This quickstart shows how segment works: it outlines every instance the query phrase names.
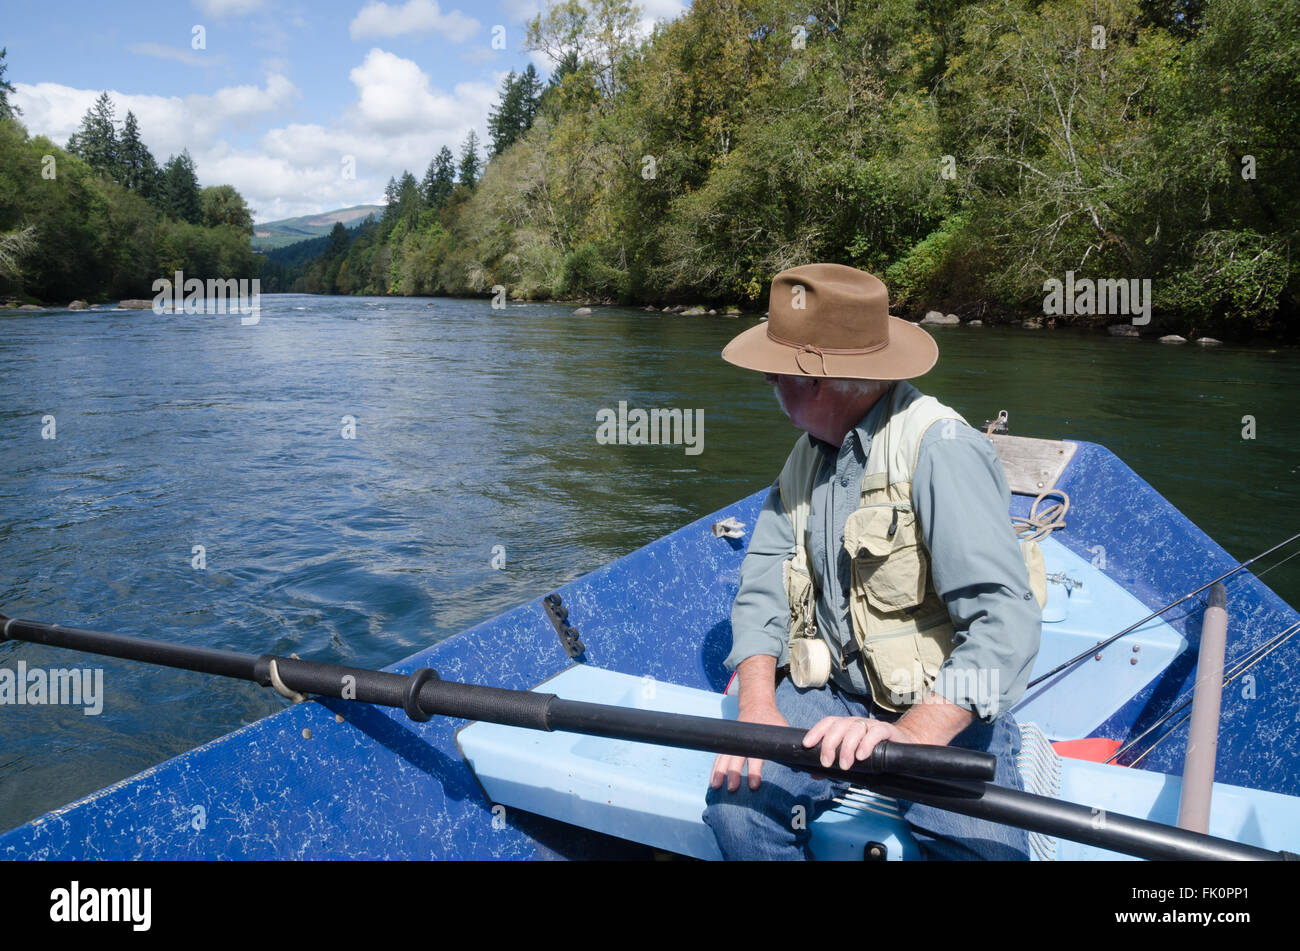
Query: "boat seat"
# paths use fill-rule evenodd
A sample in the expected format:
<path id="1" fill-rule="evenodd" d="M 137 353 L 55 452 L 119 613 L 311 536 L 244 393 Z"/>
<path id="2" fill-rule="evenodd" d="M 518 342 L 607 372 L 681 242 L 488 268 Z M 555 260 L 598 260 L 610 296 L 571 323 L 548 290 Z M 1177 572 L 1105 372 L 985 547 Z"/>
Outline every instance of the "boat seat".
<path id="1" fill-rule="evenodd" d="M 561 732 L 547 733 L 477 721 L 458 732 L 457 743 L 493 803 L 538 814 L 670 852 L 702 859 L 721 859 L 712 831 L 702 820 L 706 788 L 714 757 L 711 753 Z M 886 860 L 913 860 L 921 857 L 894 800 L 855 786 L 811 824 L 811 850 L 821 860 L 862 860 L 868 848 L 884 851 Z M 737 714 L 735 697 L 576 664 L 535 689 L 567 699 L 733 720 Z M 1026 739 L 1019 762 L 1028 790 L 1049 795 L 1059 786 L 1060 761 L 1042 732 L 1030 724 L 1021 729 Z M 1036 835 L 1032 841 L 1035 858 L 1053 858 L 1055 841 Z"/>

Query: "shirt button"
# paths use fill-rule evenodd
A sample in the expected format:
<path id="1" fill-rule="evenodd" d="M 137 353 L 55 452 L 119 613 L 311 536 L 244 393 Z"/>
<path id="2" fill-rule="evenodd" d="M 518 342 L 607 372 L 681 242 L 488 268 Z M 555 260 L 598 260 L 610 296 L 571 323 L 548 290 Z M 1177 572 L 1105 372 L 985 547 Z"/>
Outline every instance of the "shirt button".
<path id="1" fill-rule="evenodd" d="M 841 478 L 840 483 L 842 487 L 847 487 L 848 483 L 847 477 L 843 477 L 845 478 Z"/>
<path id="2" fill-rule="evenodd" d="M 1033 597 L 1032 593 L 1027 593 L 1023 596 L 1025 600 L 1029 600 Z"/>

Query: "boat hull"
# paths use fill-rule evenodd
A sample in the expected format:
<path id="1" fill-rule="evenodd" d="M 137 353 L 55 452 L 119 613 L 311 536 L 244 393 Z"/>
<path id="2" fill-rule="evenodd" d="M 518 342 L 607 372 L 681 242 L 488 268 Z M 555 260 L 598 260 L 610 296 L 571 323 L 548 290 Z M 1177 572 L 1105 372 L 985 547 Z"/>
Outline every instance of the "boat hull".
<path id="1" fill-rule="evenodd" d="M 400 711 L 320 698 L 294 706 L 1 835 L 0 859 L 571 859 L 648 857 L 648 847 L 518 810 L 495 809 L 457 746 L 456 734 L 466 721 L 442 718 L 415 724 Z M 766 491 L 724 508 L 557 590 L 587 649 L 580 662 L 662 683 L 722 692 L 729 676 L 722 663 L 730 647 L 730 612 L 746 541 L 716 537 L 709 527 L 728 516 L 753 527 Z M 1055 536 L 1065 548 L 1091 563 L 1103 549 L 1106 574 L 1153 611 L 1236 564 L 1232 558 L 1104 447 L 1081 442 L 1058 484 L 1072 496 L 1068 528 Z M 1294 729 L 1300 653 L 1293 638 L 1257 668 L 1253 691 L 1225 691 L 1217 781 L 1293 796 L 1300 793 L 1300 739 Z M 388 667 L 400 673 L 431 666 L 445 679 L 530 690 L 572 665 L 539 598 Z M 1192 687 L 1201 610 L 1191 601 L 1167 620 L 1189 645 L 1090 733 L 1122 740 L 1141 731 Z M 1229 662 L 1298 620 L 1297 613 L 1244 571 L 1229 586 Z M 1142 760 L 1142 768 L 1180 774 L 1185 733 L 1177 733 Z M 1011 513 L 1026 514 L 1030 499 L 1016 495 Z"/>

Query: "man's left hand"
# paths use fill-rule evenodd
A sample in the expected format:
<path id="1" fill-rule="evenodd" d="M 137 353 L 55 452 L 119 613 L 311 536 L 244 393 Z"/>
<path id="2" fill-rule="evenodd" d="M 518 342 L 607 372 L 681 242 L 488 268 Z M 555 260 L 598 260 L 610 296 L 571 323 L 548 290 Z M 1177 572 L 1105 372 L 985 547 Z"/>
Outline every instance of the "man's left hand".
<path id="1" fill-rule="evenodd" d="M 851 717 L 826 717 L 820 721 L 804 735 L 803 744 L 807 749 L 821 743 L 820 760 L 823 766 L 830 767 L 834 764 L 838 753 L 838 765 L 840 769 L 848 769 L 857 761 L 866 760 L 880 741 L 887 740 L 893 742 L 918 743 L 922 740 L 898 724 L 875 719 Z"/>

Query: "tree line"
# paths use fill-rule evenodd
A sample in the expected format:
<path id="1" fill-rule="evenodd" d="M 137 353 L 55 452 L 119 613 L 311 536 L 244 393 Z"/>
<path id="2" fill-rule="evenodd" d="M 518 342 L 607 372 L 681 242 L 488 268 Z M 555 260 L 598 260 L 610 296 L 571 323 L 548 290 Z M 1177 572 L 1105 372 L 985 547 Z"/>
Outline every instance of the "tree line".
<path id="1" fill-rule="evenodd" d="M 259 266 L 251 250 L 252 214 L 239 192 L 228 184 L 199 188 L 196 168 L 187 150 L 160 165 L 142 141 L 138 121 L 131 111 L 119 124 L 111 98 L 103 92 L 92 105 L 64 149 L 42 136 L 30 137 L 10 99 L 14 87 L 5 80 L 7 50 L 0 50 L 0 296 L 54 302 L 151 297 L 153 280 L 180 270 L 198 279 L 257 277 Z"/>
<path id="2" fill-rule="evenodd" d="M 306 288 L 357 293 L 485 295 L 500 284 L 512 298 L 739 303 L 762 309 L 773 273 L 809 261 L 837 261 L 880 274 L 903 314 L 939 308 L 989 320 L 1044 316 L 1045 281 L 1150 279 L 1156 320 L 1185 332 L 1294 339 L 1298 328 L 1300 177 L 1294 142 L 1300 116 L 1300 5 L 1247 0 L 703 0 L 641 42 L 635 33 L 640 11 L 621 0 L 553 2 L 528 25 L 528 48 L 548 55 L 555 69 L 533 112 L 520 108 L 516 76 L 493 112 L 493 149 L 482 175 L 415 213 L 410 182 L 398 181 L 396 211 L 330 258 L 345 281 L 308 280 Z M 1115 322 L 1114 316 L 1076 313 L 1057 322 Z"/>

